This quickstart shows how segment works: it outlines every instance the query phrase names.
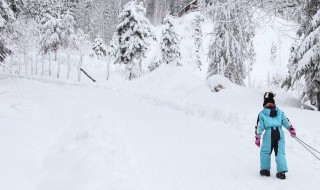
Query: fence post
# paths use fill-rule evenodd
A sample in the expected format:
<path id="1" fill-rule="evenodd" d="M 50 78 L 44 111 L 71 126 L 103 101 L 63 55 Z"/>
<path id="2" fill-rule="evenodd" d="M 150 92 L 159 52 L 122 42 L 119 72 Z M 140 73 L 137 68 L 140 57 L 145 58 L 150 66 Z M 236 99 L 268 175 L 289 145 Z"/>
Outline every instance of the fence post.
<path id="1" fill-rule="evenodd" d="M 33 60 L 34 58 L 31 54 L 31 75 L 35 74 L 34 73 Z"/>

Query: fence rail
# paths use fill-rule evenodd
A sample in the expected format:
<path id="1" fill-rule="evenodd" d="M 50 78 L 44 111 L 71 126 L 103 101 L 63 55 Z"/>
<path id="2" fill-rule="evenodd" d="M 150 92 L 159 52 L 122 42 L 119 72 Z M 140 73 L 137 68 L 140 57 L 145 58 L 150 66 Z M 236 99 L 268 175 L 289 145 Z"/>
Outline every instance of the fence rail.
<path id="1" fill-rule="evenodd" d="M 0 68 L 3 73 L 7 73 L 12 75 L 21 76 L 39 76 L 59 79 L 64 80 L 73 80 L 81 83 L 82 77 L 83 73 L 90 81 L 95 82 L 94 76 L 89 74 L 83 67 L 84 63 L 84 55 L 74 55 L 66 54 L 68 55 L 57 56 L 56 60 L 51 58 L 55 56 L 48 55 L 28 54 L 24 54 L 20 55 L 12 55 L 8 58 L 2 63 L 0 63 Z M 105 61 L 106 68 L 101 70 L 101 74 L 106 74 L 105 69 L 108 69 Z M 99 63 L 103 62 L 100 59 Z M 109 76 L 105 77 L 108 80 Z M 96 61 L 92 61 L 93 63 Z"/>

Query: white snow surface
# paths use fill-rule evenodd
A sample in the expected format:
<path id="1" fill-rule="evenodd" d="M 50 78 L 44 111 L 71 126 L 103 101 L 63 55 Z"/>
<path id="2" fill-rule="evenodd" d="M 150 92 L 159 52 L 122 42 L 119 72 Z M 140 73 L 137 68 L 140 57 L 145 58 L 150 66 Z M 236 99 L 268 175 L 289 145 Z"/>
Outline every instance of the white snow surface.
<path id="1" fill-rule="evenodd" d="M 95 85 L 57 82 L 59 80 L 49 80 L 14 78 L 0 79 L 0 189 L 21 190 L 169 190 L 204 190 L 221 189 L 225 190 L 242 189 L 274 189 L 291 190 L 307 188 L 313 190 L 319 189 L 320 182 L 317 178 L 320 174 L 320 162 L 305 150 L 286 132 L 286 147 L 289 170 L 286 180 L 282 181 L 275 178 L 275 168 L 274 155 L 272 155 L 272 176 L 268 178 L 259 176 L 259 149 L 254 144 L 254 128 L 257 116 L 261 110 L 263 93 L 251 88 L 230 85 L 218 93 L 212 93 L 205 81 L 183 67 L 164 66 L 136 81 L 121 81 Z M 277 104 L 288 116 L 296 129 L 297 136 L 319 149 L 320 121 L 320 113 L 296 108 L 297 101 L 279 94 L 276 98 Z"/>

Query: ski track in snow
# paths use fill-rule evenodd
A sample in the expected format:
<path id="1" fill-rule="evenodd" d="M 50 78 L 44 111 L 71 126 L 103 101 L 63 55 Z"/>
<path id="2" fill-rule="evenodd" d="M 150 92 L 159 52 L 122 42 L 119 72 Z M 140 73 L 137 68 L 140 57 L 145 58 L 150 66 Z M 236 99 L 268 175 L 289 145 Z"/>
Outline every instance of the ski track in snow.
<path id="1" fill-rule="evenodd" d="M 307 185 L 309 189 L 317 189 L 320 185 L 320 181 L 315 177 L 320 175 L 320 164 L 292 139 L 287 134 L 287 158 L 289 166 L 288 180 L 282 181 L 275 178 L 274 159 L 272 161 L 272 178 L 259 177 L 259 149 L 254 146 L 254 126 L 257 113 L 255 109 L 246 111 L 227 109 L 223 111 L 217 107 L 200 105 L 183 99 L 179 101 L 171 100 L 167 97 L 154 97 L 152 93 L 135 91 L 124 86 L 112 87 L 71 84 L 49 80 L 37 82 L 26 79 L 3 79 L 0 83 L 5 88 L 1 89 L 0 132 L 0 178 L 0 189 L 51 190 L 78 189 L 76 190 L 143 189 L 167 190 L 188 189 L 301 189 Z M 291 108 L 285 108 L 286 113 L 291 116 L 300 137 L 313 145 L 319 145 L 318 135 L 320 135 L 318 113 Z M 304 116 L 312 118 L 304 123 Z M 299 129 L 303 124 L 307 127 Z"/>

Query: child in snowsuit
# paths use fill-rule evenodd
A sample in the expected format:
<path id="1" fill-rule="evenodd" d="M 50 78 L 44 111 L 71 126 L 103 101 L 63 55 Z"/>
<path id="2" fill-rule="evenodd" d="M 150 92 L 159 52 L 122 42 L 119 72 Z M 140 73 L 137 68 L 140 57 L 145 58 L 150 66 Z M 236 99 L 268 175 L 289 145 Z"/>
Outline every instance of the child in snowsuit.
<path id="1" fill-rule="evenodd" d="M 274 94 L 270 92 L 266 92 L 264 96 L 263 110 L 259 113 L 255 134 L 256 132 L 256 139 L 255 144 L 260 148 L 260 142 L 262 133 L 264 132 L 262 146 L 260 152 L 260 161 L 261 167 L 260 174 L 263 176 L 270 176 L 270 170 L 271 166 L 270 159 L 272 151 L 274 150 L 276 158 L 277 170 L 276 178 L 285 179 L 286 177 L 285 173 L 288 171 L 285 155 L 285 142 L 284 133 L 281 126 L 284 126 L 290 132 L 292 137 L 295 137 L 296 135 L 295 129 L 294 129 L 285 115 L 280 109 L 276 107 L 274 99 Z"/>

